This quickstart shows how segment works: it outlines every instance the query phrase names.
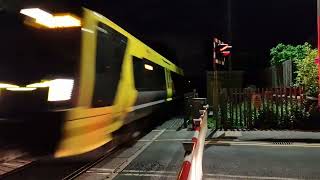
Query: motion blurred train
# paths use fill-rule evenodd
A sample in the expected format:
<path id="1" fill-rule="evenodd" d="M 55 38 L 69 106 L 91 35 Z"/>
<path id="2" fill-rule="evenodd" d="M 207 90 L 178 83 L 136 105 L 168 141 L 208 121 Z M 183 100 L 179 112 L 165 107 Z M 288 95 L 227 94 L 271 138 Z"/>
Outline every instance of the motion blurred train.
<path id="1" fill-rule="evenodd" d="M 110 142 L 113 138 L 112 134 L 120 128 L 151 114 L 159 106 L 165 106 L 170 103 L 174 103 L 183 93 L 183 70 L 99 13 L 84 7 L 75 8 L 71 11 L 43 5 L 39 6 L 27 6 L 17 9 L 0 8 L 0 20 L 1 24 L 0 35 L 0 140 L 5 141 L 13 141 L 18 144 L 27 145 L 40 151 L 50 153 L 58 158 L 82 154 L 93 150 Z"/>

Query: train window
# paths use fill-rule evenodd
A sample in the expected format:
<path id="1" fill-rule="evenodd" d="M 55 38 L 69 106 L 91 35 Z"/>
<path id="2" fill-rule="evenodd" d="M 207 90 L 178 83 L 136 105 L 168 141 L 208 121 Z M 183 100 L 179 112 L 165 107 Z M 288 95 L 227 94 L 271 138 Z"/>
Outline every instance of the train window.
<path id="1" fill-rule="evenodd" d="M 112 105 L 116 94 L 118 84 L 120 80 L 121 69 L 126 48 L 127 38 L 123 35 L 103 23 L 99 23 L 97 27 L 97 37 L 96 60 L 96 73 L 95 82 L 94 95 L 92 105 L 94 107 L 101 107 L 108 106 Z"/>
<path id="2" fill-rule="evenodd" d="M 153 91 L 164 90 L 166 89 L 164 68 L 160 66 L 157 64 L 145 59 L 141 59 L 136 57 L 133 57 L 134 72 L 135 86 L 138 91 Z"/>

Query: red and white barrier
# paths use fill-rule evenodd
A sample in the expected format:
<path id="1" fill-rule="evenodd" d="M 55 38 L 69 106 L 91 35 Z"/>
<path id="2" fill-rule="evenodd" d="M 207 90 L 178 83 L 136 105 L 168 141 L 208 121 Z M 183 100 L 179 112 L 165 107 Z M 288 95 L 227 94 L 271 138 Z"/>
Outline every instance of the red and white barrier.
<path id="1" fill-rule="evenodd" d="M 200 119 L 196 119 L 194 120 L 195 128 L 195 132 L 193 137 L 192 138 L 192 142 L 191 146 L 185 145 L 186 154 L 180 171 L 177 179 L 180 180 L 201 180 L 202 178 L 202 162 L 204 147 L 207 130 L 207 119 L 208 115 L 207 111 L 208 107 L 206 105 L 205 110 L 200 110 L 201 115 Z"/>

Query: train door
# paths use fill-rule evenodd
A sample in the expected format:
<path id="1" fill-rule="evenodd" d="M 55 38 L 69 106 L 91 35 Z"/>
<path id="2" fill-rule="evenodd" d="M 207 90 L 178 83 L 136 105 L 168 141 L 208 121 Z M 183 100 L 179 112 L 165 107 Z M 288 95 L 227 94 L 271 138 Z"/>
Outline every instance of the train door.
<path id="1" fill-rule="evenodd" d="M 167 92 L 167 99 L 168 101 L 172 100 L 173 95 L 172 82 L 171 74 L 170 70 L 166 69 L 165 68 L 166 75 L 164 76 L 166 76 Z"/>
<path id="2" fill-rule="evenodd" d="M 121 68 L 122 66 L 128 39 L 123 35 L 103 23 L 99 22 L 97 26 L 97 37 L 96 58 L 95 81 L 94 92 L 92 102 L 92 107 L 102 107 L 109 106 L 113 105 L 115 98 L 117 90 L 118 85 L 120 80 Z"/>

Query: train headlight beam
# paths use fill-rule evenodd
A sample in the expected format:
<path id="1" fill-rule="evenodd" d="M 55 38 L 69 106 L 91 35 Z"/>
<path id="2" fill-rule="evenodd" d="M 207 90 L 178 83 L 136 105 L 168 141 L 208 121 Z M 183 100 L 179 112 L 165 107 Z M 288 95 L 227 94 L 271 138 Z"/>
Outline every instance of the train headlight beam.
<path id="1" fill-rule="evenodd" d="M 0 88 L 17 88 L 20 86 L 8 84 L 0 83 Z"/>
<path id="2" fill-rule="evenodd" d="M 33 91 L 37 89 L 35 88 L 30 88 L 19 87 L 15 88 L 7 88 L 7 90 L 12 91 Z"/>
<path id="3" fill-rule="evenodd" d="M 50 81 L 45 81 L 43 82 L 31 84 L 26 86 L 28 88 L 43 88 L 50 87 Z"/>
<path id="4" fill-rule="evenodd" d="M 46 27 L 51 28 L 59 28 L 76 27 L 80 27 L 81 25 L 81 20 L 78 18 L 70 14 L 68 14 L 54 15 L 43 10 L 38 8 L 30 8 L 28 9 L 24 9 L 20 10 L 20 13 L 27 16 L 32 18 L 35 19 L 35 22 Z"/>
<path id="5" fill-rule="evenodd" d="M 29 88 L 49 88 L 48 101 L 50 102 L 63 101 L 70 100 L 71 98 L 73 89 L 74 81 L 73 79 L 54 79 L 56 80 L 46 81 L 45 81 L 38 83 L 31 84 L 26 87 Z"/>

